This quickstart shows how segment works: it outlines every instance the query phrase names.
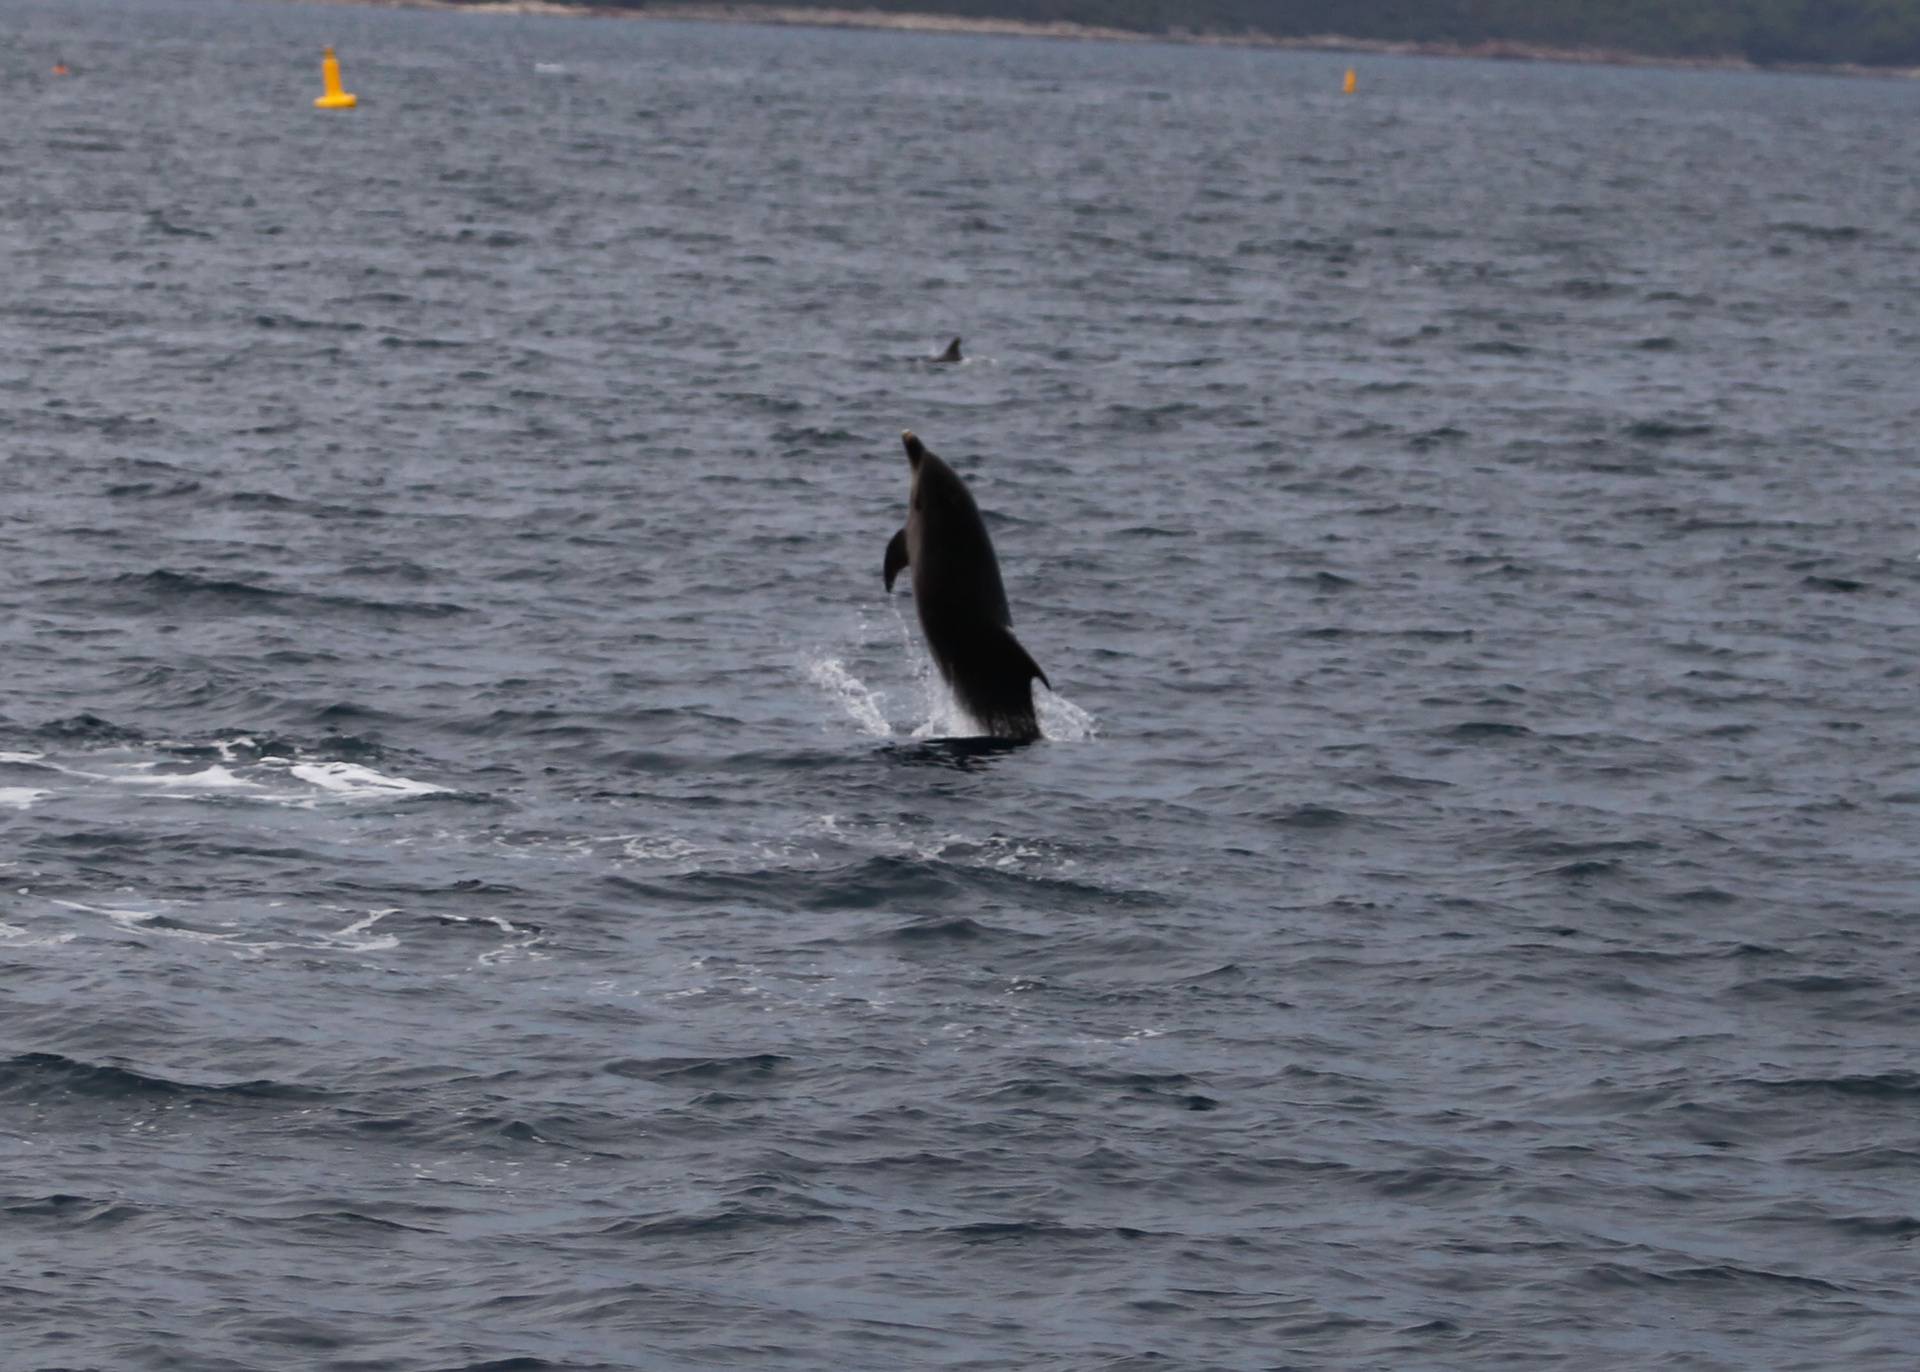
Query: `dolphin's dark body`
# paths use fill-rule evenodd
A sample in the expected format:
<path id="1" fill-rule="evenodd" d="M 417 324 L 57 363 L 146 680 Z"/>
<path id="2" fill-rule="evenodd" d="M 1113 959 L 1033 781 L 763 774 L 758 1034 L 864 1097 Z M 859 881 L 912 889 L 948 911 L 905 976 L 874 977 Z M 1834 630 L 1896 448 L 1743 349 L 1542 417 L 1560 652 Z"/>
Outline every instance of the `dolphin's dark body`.
<path id="1" fill-rule="evenodd" d="M 944 352 L 930 359 L 936 363 L 959 363 L 964 360 L 961 349 L 962 339 L 956 336 Z"/>
<path id="2" fill-rule="evenodd" d="M 949 466 L 908 431 L 902 438 L 913 470 L 908 521 L 887 546 L 882 577 L 889 592 L 900 569 L 910 567 L 917 611 L 934 661 L 963 708 L 993 736 L 1025 741 L 1040 737 L 1030 687 L 1034 678 L 1051 687 L 1045 675 L 1012 633 L 1010 613 L 991 539 L 969 490 Z"/>

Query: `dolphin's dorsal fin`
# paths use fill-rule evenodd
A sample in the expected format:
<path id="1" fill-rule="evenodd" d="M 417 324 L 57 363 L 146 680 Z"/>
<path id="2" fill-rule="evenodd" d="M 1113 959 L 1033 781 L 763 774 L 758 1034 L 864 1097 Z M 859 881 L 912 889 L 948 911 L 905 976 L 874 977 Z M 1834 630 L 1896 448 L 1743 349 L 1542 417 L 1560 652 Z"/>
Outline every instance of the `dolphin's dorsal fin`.
<path id="1" fill-rule="evenodd" d="M 1052 689 L 1043 672 L 1007 626 L 997 625 L 976 625 L 978 634 L 966 659 L 956 663 L 948 680 L 958 704 L 993 737 L 1029 740 L 1041 737 L 1030 686 L 1035 678 Z"/>
<path id="2" fill-rule="evenodd" d="M 1030 674 L 1029 679 L 1037 679 L 1051 691 L 1052 687 L 1044 672 L 1014 635 L 1010 627 L 1002 627 L 1007 646 L 1003 649 L 1014 661 L 1023 663 Z"/>
<path id="3" fill-rule="evenodd" d="M 961 347 L 962 341 L 960 337 L 955 337 L 944 351 L 936 360 L 941 362 L 956 363 L 963 361 Z"/>
<path id="4" fill-rule="evenodd" d="M 886 590 L 891 593 L 898 572 L 908 565 L 908 556 L 906 530 L 902 527 L 890 540 L 885 551 L 883 577 Z"/>

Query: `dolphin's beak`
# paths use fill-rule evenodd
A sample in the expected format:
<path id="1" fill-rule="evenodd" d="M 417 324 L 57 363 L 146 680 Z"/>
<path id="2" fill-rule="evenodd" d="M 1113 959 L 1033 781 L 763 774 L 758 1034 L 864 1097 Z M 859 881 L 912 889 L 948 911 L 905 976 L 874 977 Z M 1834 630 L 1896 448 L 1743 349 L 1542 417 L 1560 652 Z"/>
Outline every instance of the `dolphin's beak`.
<path id="1" fill-rule="evenodd" d="M 902 431 L 902 439 L 911 466 L 916 472 L 922 457 L 926 454 L 926 450 L 920 439 L 911 430 Z"/>

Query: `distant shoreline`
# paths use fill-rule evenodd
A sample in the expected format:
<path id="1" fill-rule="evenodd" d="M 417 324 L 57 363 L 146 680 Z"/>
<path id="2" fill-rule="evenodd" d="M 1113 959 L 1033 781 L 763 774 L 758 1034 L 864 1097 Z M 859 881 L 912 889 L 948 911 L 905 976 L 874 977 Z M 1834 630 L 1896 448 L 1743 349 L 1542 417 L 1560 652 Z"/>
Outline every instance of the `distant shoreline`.
<path id="1" fill-rule="evenodd" d="M 816 9 L 772 4 L 696 3 L 651 4 L 640 9 L 553 0 L 480 0 L 477 4 L 451 0 L 325 0 L 330 3 L 433 10 L 481 15 L 545 15 L 576 18 L 692 21 L 941 34 L 997 36 L 1079 41 L 1152 42 L 1371 55 L 1417 56 L 1701 70 L 1757 71 L 1920 80 L 1920 68 L 1808 63 L 1759 65 L 1739 57 L 1671 57 L 1600 48 L 1567 49 L 1502 40 L 1465 44 L 1371 40 L 1332 35 L 1285 37 L 1260 34 L 1151 33 L 1062 22 L 1049 23 L 856 9 Z"/>

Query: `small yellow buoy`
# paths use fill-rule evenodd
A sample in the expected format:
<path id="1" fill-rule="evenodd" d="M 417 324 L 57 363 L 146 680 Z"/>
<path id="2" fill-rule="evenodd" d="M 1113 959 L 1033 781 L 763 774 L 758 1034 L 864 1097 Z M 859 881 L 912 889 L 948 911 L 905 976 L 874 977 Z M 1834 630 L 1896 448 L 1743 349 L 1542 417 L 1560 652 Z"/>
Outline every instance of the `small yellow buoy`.
<path id="1" fill-rule="evenodd" d="M 343 90 L 339 62 L 330 46 L 324 50 L 322 69 L 325 93 L 314 101 L 315 107 L 322 109 L 351 109 L 357 106 L 357 97 Z"/>
<path id="2" fill-rule="evenodd" d="M 1343 93 L 1350 95 L 1357 92 L 1357 73 L 1355 69 L 1349 67 L 1346 71 L 1343 83 Z"/>

